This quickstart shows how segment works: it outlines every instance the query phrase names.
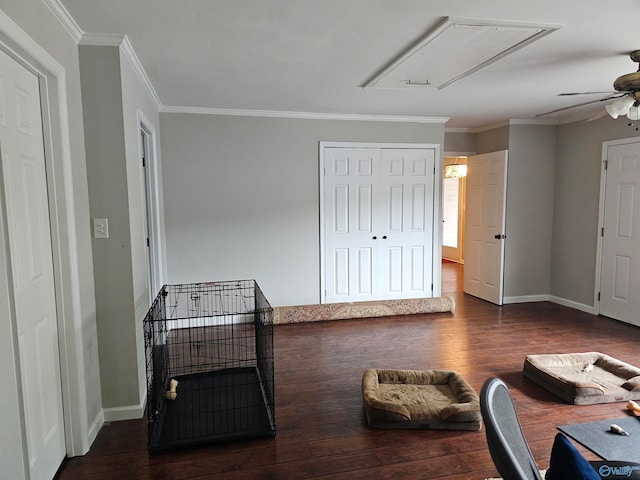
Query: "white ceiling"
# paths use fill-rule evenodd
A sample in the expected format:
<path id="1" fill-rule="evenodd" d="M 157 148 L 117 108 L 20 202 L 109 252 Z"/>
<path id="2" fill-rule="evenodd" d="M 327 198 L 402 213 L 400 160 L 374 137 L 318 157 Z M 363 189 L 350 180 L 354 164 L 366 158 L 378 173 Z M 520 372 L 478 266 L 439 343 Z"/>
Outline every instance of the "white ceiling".
<path id="1" fill-rule="evenodd" d="M 382 116 L 450 117 L 446 127 L 476 129 L 514 119 L 533 119 L 539 114 L 570 105 L 605 98 L 605 94 L 559 97 L 562 92 L 612 91 L 614 78 L 637 69 L 627 53 L 640 47 L 640 1 L 632 0 L 331 0 L 59 0 L 86 34 L 126 34 L 166 110 L 182 108 L 236 110 Z M 455 17 L 561 25 L 557 31 L 442 89 L 422 88 L 361 88 L 365 83 L 447 17 Z M 588 118 L 603 112 L 603 102 L 543 118 L 556 122 Z"/>

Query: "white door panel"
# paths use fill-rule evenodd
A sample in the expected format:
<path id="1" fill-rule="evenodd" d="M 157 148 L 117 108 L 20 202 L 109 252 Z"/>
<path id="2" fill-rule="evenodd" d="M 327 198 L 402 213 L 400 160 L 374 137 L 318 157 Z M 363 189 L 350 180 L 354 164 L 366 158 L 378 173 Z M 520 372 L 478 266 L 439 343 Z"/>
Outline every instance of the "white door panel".
<path id="1" fill-rule="evenodd" d="M 327 302 L 340 302 L 432 296 L 433 205 L 435 149 L 328 148 L 324 147 L 324 201 L 325 281 Z M 335 258 L 335 249 L 341 249 L 340 259 L 346 265 L 339 268 L 330 259 Z M 337 289 L 345 284 L 348 277 L 348 287 Z"/>
<path id="2" fill-rule="evenodd" d="M 604 223 L 602 242 L 601 286 L 600 314 L 640 326 L 638 315 L 640 309 L 640 143 L 625 144 L 609 146 L 607 150 L 607 166 L 605 182 Z"/>
<path id="3" fill-rule="evenodd" d="M 1 112 L 0 135 L 4 197 L 6 208 L 18 341 L 30 476 L 34 479 L 49 479 L 53 477 L 65 454 L 55 293 L 41 113 L 40 106 L 39 83 L 38 78 L 0 51 L 0 106 Z"/>
<path id="4" fill-rule="evenodd" d="M 501 306 L 503 294 L 503 278 L 506 190 L 507 151 L 501 151 L 471 157 L 467 159 L 468 170 L 466 181 L 466 193 L 465 262 L 463 286 L 465 292 Z"/>
<path id="5" fill-rule="evenodd" d="M 383 171 L 389 172 L 388 181 L 394 196 L 390 195 L 387 204 L 389 229 L 383 234 L 382 243 L 388 250 L 393 249 L 393 254 L 387 254 L 388 262 L 382 264 L 383 268 L 382 277 L 385 282 L 383 288 L 386 298 L 412 298 L 432 296 L 433 244 L 434 214 L 433 210 L 435 151 L 430 149 L 382 149 L 381 156 Z"/>
<path id="6" fill-rule="evenodd" d="M 370 300 L 376 289 L 374 283 L 378 279 L 372 274 L 373 260 L 378 254 L 377 245 L 372 238 L 373 234 L 373 199 L 375 178 L 379 164 L 378 156 L 371 149 L 330 149 L 325 155 L 325 250 L 326 296 L 336 302 L 346 302 L 356 298 L 362 300 Z"/>

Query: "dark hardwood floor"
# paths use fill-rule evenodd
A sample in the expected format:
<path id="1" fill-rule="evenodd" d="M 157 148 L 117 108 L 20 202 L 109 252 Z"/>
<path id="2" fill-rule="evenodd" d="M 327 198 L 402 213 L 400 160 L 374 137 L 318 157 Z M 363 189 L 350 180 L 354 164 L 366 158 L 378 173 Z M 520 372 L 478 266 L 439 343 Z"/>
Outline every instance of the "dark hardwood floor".
<path id="1" fill-rule="evenodd" d="M 525 435 L 540 468 L 547 468 L 557 425 L 623 417 L 624 403 L 585 406 L 567 405 L 521 375 L 525 354 L 599 351 L 640 366 L 640 328 L 546 302 L 508 305 L 499 307 L 461 293 L 460 265 L 447 263 L 443 267 L 443 295 L 453 295 L 457 304 L 456 312 L 436 314 L 275 326 L 276 437 L 197 447 L 188 450 L 150 456 L 147 452 L 147 432 L 145 419 L 104 424 L 88 455 L 66 460 L 56 478 L 84 480 L 113 479 L 395 479 L 481 479 L 498 475 L 486 447 L 485 432 L 374 430 L 367 427 L 362 404 L 360 382 L 364 368 L 452 369 L 461 373 L 478 393 L 487 377 L 498 376 L 507 383 L 514 398 Z M 598 457 L 576 444 L 589 460 Z"/>

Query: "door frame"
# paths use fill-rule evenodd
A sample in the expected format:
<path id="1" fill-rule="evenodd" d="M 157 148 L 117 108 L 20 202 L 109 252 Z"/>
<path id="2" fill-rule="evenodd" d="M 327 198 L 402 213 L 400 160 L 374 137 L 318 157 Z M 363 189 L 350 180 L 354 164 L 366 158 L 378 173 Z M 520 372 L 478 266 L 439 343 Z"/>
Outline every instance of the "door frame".
<path id="1" fill-rule="evenodd" d="M 458 262 L 464 265 L 464 236 L 466 204 L 466 176 L 462 185 L 459 185 L 459 190 L 462 189 L 461 200 L 459 197 L 458 228 L 458 239 L 460 255 Z M 448 164 L 445 159 L 456 157 L 465 157 L 465 165 L 467 162 L 467 158 L 477 154 L 474 152 L 444 152 L 442 156 L 442 177 L 444 182 L 444 167 Z"/>
<path id="2" fill-rule="evenodd" d="M 601 173 L 599 199 L 599 207 L 597 236 L 594 293 L 594 309 L 593 314 L 600 315 L 600 301 L 602 264 L 603 234 L 604 223 L 606 186 L 608 151 L 609 147 L 635 143 L 640 144 L 640 136 L 616 140 L 606 141 L 602 142 L 601 165 Z"/>
<path id="3" fill-rule="evenodd" d="M 148 270 L 150 290 L 149 295 L 150 305 L 165 281 L 165 252 L 161 232 L 163 231 L 161 205 L 161 191 L 159 178 L 161 178 L 159 173 L 160 167 L 157 152 L 157 138 L 154 126 L 143 113 L 141 109 L 136 109 L 140 135 L 145 137 L 147 150 L 146 163 L 144 169 L 141 162 L 142 193 L 144 191 L 145 214 L 148 224 L 149 252 L 148 256 L 152 265 L 148 265 Z M 139 159 L 144 155 L 145 150 L 140 139 L 139 152 Z"/>
<path id="4" fill-rule="evenodd" d="M 66 452 L 70 456 L 82 455 L 86 453 L 103 423 L 102 409 L 96 418 L 89 419 L 87 408 L 84 332 L 83 317 L 95 316 L 95 304 L 82 306 L 78 256 L 77 233 L 73 178 L 74 169 L 71 154 L 71 141 L 65 68 L 0 9 L 0 48 L 37 76 L 40 83 L 46 173 L 47 177 L 57 315 L 58 319 L 58 337 L 60 358 Z M 19 356 L 14 348 L 14 367 L 18 380 L 17 391 L 22 392 Z M 24 430 L 24 412 L 21 405 L 22 427 L 21 438 L 16 440 L 26 446 L 26 438 Z M 16 319 L 14 314 L 10 320 L 15 333 Z M 3 249 L 0 254 L 4 258 L 8 252 Z M 11 285 L 8 293 L 12 295 Z"/>
<path id="5" fill-rule="evenodd" d="M 441 144 L 411 143 L 347 142 L 325 141 L 319 141 L 319 235 L 319 243 L 320 249 L 319 256 L 320 304 L 326 304 L 325 273 L 325 231 L 324 224 L 325 220 L 324 203 L 325 176 L 324 174 L 325 156 L 324 152 L 325 148 L 362 148 L 419 149 L 435 149 L 435 163 L 433 199 L 433 217 L 432 266 L 433 296 L 438 298 L 441 294 L 441 275 L 442 267 L 441 263 L 442 253 L 442 210 L 441 206 L 442 170 Z"/>

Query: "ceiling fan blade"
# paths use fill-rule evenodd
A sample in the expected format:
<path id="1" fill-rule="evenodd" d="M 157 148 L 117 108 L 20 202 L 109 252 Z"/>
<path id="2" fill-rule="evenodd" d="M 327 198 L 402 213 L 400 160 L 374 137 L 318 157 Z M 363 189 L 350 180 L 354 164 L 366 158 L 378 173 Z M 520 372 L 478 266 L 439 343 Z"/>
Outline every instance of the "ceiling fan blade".
<path id="1" fill-rule="evenodd" d="M 628 94 L 623 92 L 623 94 L 610 96 L 604 98 L 576 104 L 569 106 L 556 109 L 551 111 L 536 115 L 535 118 L 537 118 L 552 114 L 587 105 L 607 101 L 613 99 L 622 97 Z"/>
<path id="2" fill-rule="evenodd" d="M 617 92 L 611 91 L 591 91 L 589 92 L 573 92 L 561 93 L 557 95 L 560 96 L 574 96 L 582 95 L 603 94 L 614 94 Z"/>

